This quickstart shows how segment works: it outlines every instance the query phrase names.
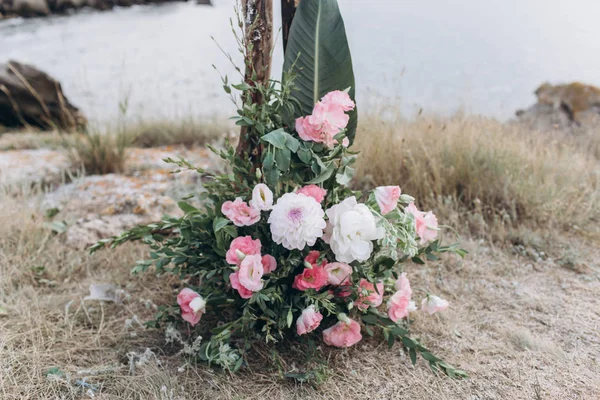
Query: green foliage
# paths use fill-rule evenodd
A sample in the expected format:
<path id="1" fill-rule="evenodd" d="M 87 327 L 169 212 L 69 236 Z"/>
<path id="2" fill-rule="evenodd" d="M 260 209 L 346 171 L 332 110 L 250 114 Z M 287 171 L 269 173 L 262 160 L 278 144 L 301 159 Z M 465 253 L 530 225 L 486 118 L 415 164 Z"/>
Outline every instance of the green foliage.
<path id="1" fill-rule="evenodd" d="M 299 4 L 292 23 L 285 54 L 284 71 L 291 71 L 298 74 L 292 96 L 301 105 L 295 116 L 299 116 L 311 114 L 314 104 L 329 91 L 350 89 L 349 95 L 354 101 L 355 91 L 355 82 L 350 51 L 347 40 L 344 23 L 336 0 L 303 0 Z M 352 143 L 355 135 L 357 124 L 357 110 L 351 111 L 347 135 Z"/>

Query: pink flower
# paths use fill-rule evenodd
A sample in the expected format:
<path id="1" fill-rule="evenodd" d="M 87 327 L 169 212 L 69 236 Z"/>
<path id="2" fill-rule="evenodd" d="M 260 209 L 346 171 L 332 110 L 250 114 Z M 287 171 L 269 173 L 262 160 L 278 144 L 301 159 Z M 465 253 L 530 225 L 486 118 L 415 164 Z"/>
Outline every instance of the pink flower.
<path id="1" fill-rule="evenodd" d="M 317 267 L 318 266 L 317 261 L 320 256 L 320 255 L 319 251 L 314 250 L 309 252 L 307 256 L 305 257 L 305 261 L 312 265 L 313 267 Z M 320 266 L 324 266 L 327 264 L 327 260 L 323 259 Z"/>
<path id="2" fill-rule="evenodd" d="M 342 146 L 346 148 L 349 147 L 350 143 L 349 139 L 350 138 L 346 137 L 342 140 Z"/>
<path id="3" fill-rule="evenodd" d="M 320 142 L 325 144 L 328 148 L 332 148 L 337 142 L 333 137 L 346 127 L 349 121 L 349 117 L 337 104 L 319 102 L 314 106 L 312 116 L 307 117 L 311 125 L 316 126 L 320 134 Z"/>
<path id="4" fill-rule="evenodd" d="M 230 274 L 230 276 L 229 276 L 232 288 L 237 290 L 240 296 L 245 299 L 251 298 L 253 294 L 253 292 L 240 284 L 238 276 L 238 272 L 235 272 Z"/>
<path id="5" fill-rule="evenodd" d="M 292 287 L 298 290 L 303 291 L 310 289 L 320 290 L 324 286 L 328 283 L 328 274 L 324 267 L 320 266 L 314 266 L 311 268 L 305 268 L 301 274 L 295 276 L 294 282 Z"/>
<path id="6" fill-rule="evenodd" d="M 363 278 L 359 282 L 359 298 L 354 302 L 357 308 L 363 311 L 367 310 L 369 306 L 377 307 L 381 304 L 383 300 L 384 288 L 383 282 L 378 282 L 376 286 L 372 283 Z"/>
<path id="7" fill-rule="evenodd" d="M 263 255 L 262 258 L 262 263 L 264 271 L 264 275 L 272 272 L 276 270 L 277 266 L 277 262 L 275 258 L 273 256 L 269 255 Z"/>
<path id="8" fill-rule="evenodd" d="M 437 237 L 438 229 L 438 222 L 436 216 L 430 211 L 426 213 L 418 210 L 416 206 L 411 202 L 406 208 L 406 212 L 411 214 L 414 216 L 415 220 L 416 231 L 421 240 L 421 244 L 425 244 L 433 240 Z"/>
<path id="9" fill-rule="evenodd" d="M 231 242 L 230 247 L 226 254 L 226 261 L 230 264 L 239 266 L 241 262 L 239 258 L 239 251 L 245 255 L 243 256 L 251 255 L 260 254 L 261 248 L 261 243 L 259 239 L 253 240 L 251 236 L 245 236 L 241 237 L 237 237 Z"/>
<path id="10" fill-rule="evenodd" d="M 205 312 L 206 302 L 198 293 L 188 288 L 183 288 L 177 296 L 177 301 L 180 307 L 183 319 L 188 322 L 193 326 L 196 326 Z"/>
<path id="11" fill-rule="evenodd" d="M 374 189 L 374 194 L 382 215 L 387 214 L 395 209 L 401 194 L 401 190 L 399 186 L 381 186 Z"/>
<path id="12" fill-rule="evenodd" d="M 303 194 L 310 197 L 314 198 L 318 203 L 322 203 L 328 191 L 314 184 L 310 184 L 312 185 L 308 185 L 301 188 L 296 191 L 297 194 Z"/>
<path id="13" fill-rule="evenodd" d="M 409 281 L 404 272 L 395 283 L 396 292 L 390 298 L 387 303 L 388 311 L 388 315 L 391 320 L 395 322 L 405 317 L 415 308 L 414 304 L 411 300 L 412 290 Z"/>
<path id="14" fill-rule="evenodd" d="M 433 295 L 428 295 L 422 302 L 422 311 L 429 313 L 431 315 L 437 312 L 446 310 L 449 306 L 449 302 L 437 296 Z"/>
<path id="15" fill-rule="evenodd" d="M 299 135 L 301 139 L 307 141 L 320 142 L 322 141 L 320 131 L 320 127 L 310 123 L 309 116 L 305 117 L 301 117 L 297 118 L 295 124 L 295 128 Z"/>
<path id="16" fill-rule="evenodd" d="M 260 211 L 250 206 L 239 197 L 232 201 L 228 201 L 222 204 L 221 212 L 238 227 L 245 226 L 249 226 L 254 224 L 260 220 Z"/>
<path id="17" fill-rule="evenodd" d="M 359 342 L 362 338 L 360 331 L 360 326 L 358 322 L 349 319 L 345 317 L 350 322 L 345 322 L 341 321 L 329 328 L 323 331 L 323 340 L 328 345 L 339 347 L 349 347 Z"/>
<path id="18" fill-rule="evenodd" d="M 328 274 L 328 283 L 335 286 L 344 285 L 350 284 L 350 279 L 353 271 L 351 266 L 345 263 L 334 262 L 325 265 L 325 269 Z"/>
<path id="19" fill-rule="evenodd" d="M 264 269 L 262 263 L 262 259 L 260 254 L 246 256 L 241 263 L 238 272 L 238 278 L 241 285 L 245 287 L 245 288 L 254 292 L 260 291 L 263 287 L 263 282 L 261 279 L 264 273 Z"/>
<path id="20" fill-rule="evenodd" d="M 343 91 L 335 90 L 337 91 L 332 91 L 326 94 L 321 100 L 322 103 L 330 104 L 343 110 L 344 111 L 350 111 L 355 108 L 355 104 L 350 97 L 349 94 Z"/>
<path id="21" fill-rule="evenodd" d="M 309 307 L 303 310 L 301 316 L 297 319 L 296 324 L 297 331 L 298 335 L 302 335 L 310 332 L 314 330 L 319 326 L 321 321 L 323 317 L 321 313 L 315 310 L 315 305 L 310 305 Z"/>

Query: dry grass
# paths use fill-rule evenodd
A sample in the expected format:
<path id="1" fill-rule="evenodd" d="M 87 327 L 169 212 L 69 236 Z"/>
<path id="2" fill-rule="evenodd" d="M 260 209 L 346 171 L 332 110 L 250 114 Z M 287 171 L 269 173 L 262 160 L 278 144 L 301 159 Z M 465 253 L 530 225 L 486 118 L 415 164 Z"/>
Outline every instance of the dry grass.
<path id="1" fill-rule="evenodd" d="M 120 173 L 124 171 L 127 154 L 127 148 L 131 145 L 132 141 L 131 137 L 125 133 L 120 132 L 115 134 L 94 132 L 89 134 L 77 136 L 68 140 L 68 153 L 74 166 L 79 167 L 88 175 L 92 175 L 116 173 Z"/>
<path id="2" fill-rule="evenodd" d="M 530 248 L 545 231 L 525 241 L 523 250 L 499 250 L 481 240 L 465 242 L 470 254 L 464 262 L 452 256 L 424 266 L 408 265 L 413 288 L 426 288 L 451 300 L 452 308 L 435 317 L 416 316 L 414 329 L 434 351 L 470 374 L 469 380 L 455 381 L 432 374 L 422 362 L 414 368 L 398 346 L 389 350 L 377 340 L 366 340 L 349 351 L 319 347 L 319 352 L 329 365 L 322 369 L 322 384 L 302 384 L 281 378 L 276 369 L 265 367 L 269 349 L 256 348 L 250 366 L 234 376 L 191 362 L 178 354 L 178 349 L 165 344 L 161 331 L 144 328 L 132 320 L 148 321 L 154 314 L 153 304 L 171 305 L 179 287 L 176 281 L 152 276 L 130 277 L 129 268 L 148 250 L 134 243 L 113 251 L 102 251 L 93 256 L 65 247 L 62 235 L 53 234 L 34 198 L 4 198 L 0 200 L 0 399 L 88 399 L 87 390 L 94 390 L 96 399 L 322 399 L 357 398 L 380 399 L 596 399 L 600 397 L 599 335 L 600 317 L 600 269 L 599 238 L 592 235 L 567 236 L 564 232 L 552 242 L 552 252 L 543 255 Z M 92 282 L 113 283 L 131 296 L 121 304 L 82 301 Z M 283 371 L 298 371 L 302 347 L 281 345 Z"/>
<path id="3" fill-rule="evenodd" d="M 399 183 L 405 193 L 413 195 L 422 208 L 435 210 L 449 225 L 470 227 L 471 232 L 503 236 L 514 227 L 524 225 L 547 228 L 596 225 L 600 219 L 600 165 L 598 161 L 599 136 L 593 131 L 576 135 L 567 135 L 556 132 L 545 133 L 525 130 L 517 125 L 503 124 L 495 120 L 482 117 L 457 115 L 451 118 L 427 117 L 421 116 L 412 121 L 368 116 L 361 119 L 362 130 L 358 133 L 356 146 L 361 152 L 357 169 L 360 184 L 368 186 Z"/>

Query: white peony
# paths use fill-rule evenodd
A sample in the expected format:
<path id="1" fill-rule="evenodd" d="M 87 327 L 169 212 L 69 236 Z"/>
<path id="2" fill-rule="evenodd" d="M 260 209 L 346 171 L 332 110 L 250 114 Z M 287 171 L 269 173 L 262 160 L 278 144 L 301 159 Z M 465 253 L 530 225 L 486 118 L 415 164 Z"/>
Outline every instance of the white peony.
<path id="1" fill-rule="evenodd" d="M 318 238 L 322 236 L 326 223 L 324 219 L 324 212 L 319 203 L 313 198 L 303 194 L 291 193 L 287 193 L 278 199 L 272 210 L 268 220 L 273 240 L 275 242 L 290 250 L 295 249 L 302 250 L 306 245 L 313 246 Z"/>
<path id="2" fill-rule="evenodd" d="M 323 238 L 330 246 L 335 255 L 338 262 L 342 262 L 349 263 L 353 261 L 364 261 L 369 258 L 373 250 L 373 241 L 384 237 L 385 232 L 383 228 L 377 226 L 375 217 L 367 206 L 363 204 L 358 204 L 355 197 L 349 197 L 342 202 L 329 208 L 326 212 L 329 219 L 325 235 Z"/>
<path id="3" fill-rule="evenodd" d="M 250 202 L 250 206 L 262 211 L 267 211 L 272 209 L 273 203 L 273 194 L 267 185 L 260 183 L 255 186 L 252 192 L 252 198 Z"/>

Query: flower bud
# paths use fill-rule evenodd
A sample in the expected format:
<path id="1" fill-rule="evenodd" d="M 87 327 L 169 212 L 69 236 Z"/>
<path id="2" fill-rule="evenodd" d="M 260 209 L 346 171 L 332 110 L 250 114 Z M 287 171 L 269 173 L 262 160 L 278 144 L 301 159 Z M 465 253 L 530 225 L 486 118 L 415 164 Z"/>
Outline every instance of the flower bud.
<path id="1" fill-rule="evenodd" d="M 349 324 L 351 323 L 351 319 L 344 313 L 338 313 L 337 316 L 338 320 L 347 324 Z"/>
<path id="2" fill-rule="evenodd" d="M 235 252 L 239 261 L 241 262 L 246 256 L 247 255 L 238 249 L 235 249 Z"/>
<path id="3" fill-rule="evenodd" d="M 256 179 L 260 180 L 262 177 L 262 173 L 260 169 L 261 168 L 257 168 L 255 172 Z"/>
<path id="4" fill-rule="evenodd" d="M 414 202 L 415 199 L 411 196 L 406 194 L 402 194 L 399 199 L 400 202 L 408 204 L 409 203 Z"/>
<path id="5" fill-rule="evenodd" d="M 354 303 L 355 302 L 351 301 L 347 304 L 347 309 L 350 311 L 354 307 Z"/>
<path id="6" fill-rule="evenodd" d="M 312 264 L 307 261 L 304 261 L 304 264 L 305 268 L 310 269 L 314 268 L 313 267 Z"/>

